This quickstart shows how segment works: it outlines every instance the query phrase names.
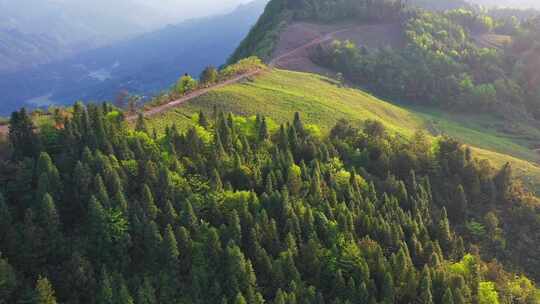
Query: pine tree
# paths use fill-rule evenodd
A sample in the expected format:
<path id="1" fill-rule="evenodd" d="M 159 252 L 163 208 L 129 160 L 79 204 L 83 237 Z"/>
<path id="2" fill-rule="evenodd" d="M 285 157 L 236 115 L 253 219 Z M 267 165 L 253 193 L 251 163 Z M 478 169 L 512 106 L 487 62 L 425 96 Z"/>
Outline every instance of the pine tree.
<path id="1" fill-rule="evenodd" d="M 453 206 L 452 207 L 452 218 L 458 222 L 463 222 L 466 218 L 468 203 L 466 195 L 464 189 L 462 185 L 457 186 L 455 201 Z"/>
<path id="2" fill-rule="evenodd" d="M 392 277 L 392 275 L 388 272 L 384 273 L 382 288 L 381 290 L 383 299 L 383 303 L 390 304 L 394 303 L 395 294 L 394 291 L 394 283 Z"/>
<path id="3" fill-rule="evenodd" d="M 18 112 L 14 112 L 12 113 L 9 125 L 9 138 L 13 151 L 12 157 L 16 160 L 21 160 L 26 157 L 33 158 L 39 153 L 40 148 L 40 141 L 35 131 L 35 127 L 30 116 L 27 113 L 25 108 L 23 108 Z"/>
<path id="4" fill-rule="evenodd" d="M 236 296 L 234 302 L 234 304 L 247 304 L 247 303 L 243 295 L 239 292 Z"/>
<path id="5" fill-rule="evenodd" d="M 137 117 L 136 125 L 135 126 L 135 130 L 139 132 L 147 133 L 148 135 L 148 130 L 144 116 L 144 114 L 143 113 L 139 113 Z"/>
<path id="6" fill-rule="evenodd" d="M 155 220 L 157 217 L 159 210 L 155 203 L 154 198 L 151 191 L 149 186 L 145 184 L 144 183 L 142 190 L 142 202 L 145 213 L 151 220 Z"/>
<path id="7" fill-rule="evenodd" d="M 99 261 L 107 261 L 110 256 L 111 250 L 112 238 L 109 230 L 107 216 L 105 210 L 99 201 L 93 196 L 92 196 L 90 200 L 88 208 L 87 227 L 87 231 L 89 238 L 87 245 L 90 257 L 98 260 Z"/>
<path id="8" fill-rule="evenodd" d="M 12 225 L 13 219 L 9 208 L 6 202 L 2 193 L 0 191 L 0 248 L 9 248 L 12 234 Z"/>
<path id="9" fill-rule="evenodd" d="M 437 228 L 438 232 L 438 239 L 444 252 L 448 254 L 451 252 L 452 239 L 452 235 L 450 229 L 450 227 L 447 215 L 446 208 L 443 207 L 438 224 Z"/>
<path id="10" fill-rule="evenodd" d="M 431 277 L 429 269 L 426 265 L 422 272 L 421 279 L 419 287 L 419 303 L 424 304 L 433 304 L 432 285 Z"/>
<path id="11" fill-rule="evenodd" d="M 121 280 L 122 281 L 118 289 L 115 302 L 120 304 L 133 304 L 135 303 L 132 296 L 131 296 L 130 292 L 125 283 Z"/>
<path id="12" fill-rule="evenodd" d="M 113 304 L 114 303 L 113 298 L 114 296 L 112 282 L 111 278 L 109 274 L 105 268 L 102 268 L 100 277 L 99 284 L 98 292 L 96 296 L 97 303 L 109 304 Z"/>
<path id="13" fill-rule="evenodd" d="M 512 188 L 513 172 L 512 167 L 510 163 L 506 163 L 500 170 L 495 178 L 495 182 L 500 195 L 499 195 L 501 200 L 507 201 L 511 195 Z"/>
<path id="14" fill-rule="evenodd" d="M 210 85 L 218 81 L 219 72 L 218 71 L 215 67 L 211 66 L 207 66 L 202 72 L 199 78 L 201 83 L 204 85 Z"/>
<path id="15" fill-rule="evenodd" d="M 50 259 L 57 259 L 61 251 L 62 239 L 60 225 L 60 219 L 54 203 L 53 198 L 49 194 L 45 194 L 36 214 L 36 223 L 40 226 L 43 233 L 42 238 L 45 248 L 41 251 L 49 260 L 49 263 L 53 263 Z"/>
<path id="16" fill-rule="evenodd" d="M 268 139 L 269 137 L 269 133 L 267 124 L 266 119 L 267 118 L 263 117 L 258 130 L 258 137 L 259 141 L 264 141 Z"/>
<path id="17" fill-rule="evenodd" d="M 94 193 L 96 193 L 96 197 L 105 208 L 107 208 L 111 207 L 111 204 L 107 189 L 106 188 L 102 178 L 100 174 L 97 174 L 94 179 Z"/>
<path id="18" fill-rule="evenodd" d="M 197 228 L 197 217 L 190 202 L 188 200 L 185 204 L 185 206 L 184 210 L 182 210 L 180 217 L 180 223 L 191 231 L 195 231 Z"/>
<path id="19" fill-rule="evenodd" d="M 202 110 L 199 112 L 198 119 L 198 124 L 204 128 L 208 128 L 209 127 L 209 123 L 203 111 Z"/>
<path id="20" fill-rule="evenodd" d="M 124 213 L 125 214 L 127 214 L 128 210 L 128 204 L 124 194 L 122 191 L 118 191 L 115 195 L 113 201 L 113 207 L 118 209 Z"/>
<path id="21" fill-rule="evenodd" d="M 300 167 L 296 166 L 297 165 L 293 165 L 288 168 L 287 177 L 287 183 L 290 194 L 294 196 L 299 194 L 302 186 L 301 173 Z"/>
<path id="22" fill-rule="evenodd" d="M 454 304 L 466 304 L 467 302 L 465 298 L 461 289 L 455 289 L 453 293 L 453 300 Z"/>
<path id="23" fill-rule="evenodd" d="M 447 288 L 443 296 L 442 303 L 443 304 L 454 304 L 454 302 L 452 292 L 450 289 L 451 288 Z"/>
<path id="24" fill-rule="evenodd" d="M 278 289 L 278 290 L 274 299 L 274 300 L 273 304 L 287 304 L 286 295 L 282 290 L 283 289 Z"/>
<path id="25" fill-rule="evenodd" d="M 35 290 L 36 292 L 36 299 L 35 303 L 38 304 L 56 304 L 57 302 L 55 295 L 55 293 L 51 284 L 48 279 L 43 277 L 39 277 L 37 281 Z"/>
<path id="26" fill-rule="evenodd" d="M 145 277 L 142 284 L 140 286 L 137 293 L 137 299 L 136 303 L 139 304 L 157 304 L 157 300 L 155 294 L 155 290 L 152 285 L 149 279 L 150 278 Z"/>
<path id="27" fill-rule="evenodd" d="M 300 116 L 299 112 L 296 112 L 295 111 L 293 124 L 294 128 L 299 135 L 304 136 L 306 134 L 304 126 L 300 118 Z"/>
<path id="28" fill-rule="evenodd" d="M 38 187 L 37 194 L 36 198 L 38 202 L 42 199 L 46 192 L 58 198 L 60 193 L 61 182 L 59 172 L 55 165 L 53 163 L 48 153 L 42 152 L 39 157 L 36 168 L 36 176 L 38 176 Z"/>
<path id="29" fill-rule="evenodd" d="M 358 295 L 358 302 L 361 303 L 368 303 L 369 299 L 369 292 L 368 290 L 365 282 L 362 282 L 359 287 L 359 289 L 357 293 Z"/>
<path id="30" fill-rule="evenodd" d="M 59 231 L 60 219 L 54 202 L 52 196 L 47 193 L 43 196 L 42 202 L 39 207 L 37 215 L 38 219 L 38 223 L 48 230 L 55 233 Z"/>
<path id="31" fill-rule="evenodd" d="M 180 253 L 178 247 L 176 238 L 171 225 L 169 224 L 166 229 L 164 236 L 163 248 L 164 252 L 164 265 L 168 271 L 170 271 L 175 274 L 178 267 L 178 258 Z"/>
<path id="32" fill-rule="evenodd" d="M 228 214 L 227 223 L 227 234 L 230 240 L 235 242 L 236 244 L 240 245 L 242 240 L 242 229 L 239 216 L 237 211 L 235 210 L 234 210 Z"/>
<path id="33" fill-rule="evenodd" d="M 193 252 L 193 241 L 190 236 L 188 230 L 184 227 L 179 227 L 176 233 L 176 238 L 178 241 L 178 251 L 180 252 L 179 261 L 179 265 L 180 265 L 179 269 L 181 277 L 187 277 L 191 274 L 191 270 L 192 262 L 191 260 L 193 255 L 192 250 Z"/>
<path id="34" fill-rule="evenodd" d="M 3 259 L 0 252 L 0 303 L 9 303 L 12 293 L 16 290 L 17 284 L 17 280 L 15 271 L 13 267 L 8 263 L 7 259 Z"/>
<path id="35" fill-rule="evenodd" d="M 211 184 L 212 186 L 214 191 L 219 192 L 221 192 L 223 189 L 223 184 L 221 178 L 217 169 L 215 169 L 212 171 Z"/>

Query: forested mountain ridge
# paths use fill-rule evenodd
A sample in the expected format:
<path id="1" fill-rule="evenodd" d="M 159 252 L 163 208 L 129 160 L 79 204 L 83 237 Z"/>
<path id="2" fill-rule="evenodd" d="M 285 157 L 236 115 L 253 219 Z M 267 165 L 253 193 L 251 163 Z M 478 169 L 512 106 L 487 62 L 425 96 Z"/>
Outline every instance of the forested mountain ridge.
<path id="1" fill-rule="evenodd" d="M 365 0 L 359 1 L 349 0 L 342 2 L 338 2 L 331 0 L 326 1 L 314 0 L 273 0 L 268 3 L 263 14 L 247 36 L 230 58 L 228 63 L 234 63 L 240 59 L 254 55 L 264 60 L 269 60 L 273 53 L 275 45 L 280 33 L 286 25 L 295 20 L 306 20 L 318 22 L 332 22 L 353 19 L 358 22 L 376 21 L 383 20 L 399 19 L 399 15 L 404 4 L 401 0 L 395 0 L 373 1 Z"/>
<path id="2" fill-rule="evenodd" d="M 388 103 L 359 90 L 348 88 L 343 77 L 331 78 L 268 68 L 238 84 L 209 89 L 224 76 L 263 67 L 257 58 L 249 58 L 222 70 L 206 67 L 198 82 L 188 74 L 181 77 L 171 91 L 157 97 L 131 121 L 137 107 L 129 103 L 127 113 L 109 103 L 84 105 L 78 102 L 70 109 L 51 108 L 49 115 L 30 114 L 24 109 L 13 113 L 9 122 L 8 147 L 1 150 L 0 171 L 0 303 L 126 303 L 339 304 L 412 304 L 540 304 L 540 259 L 536 251 L 540 246 L 540 200 L 524 188 L 509 162 L 493 167 L 489 161 L 480 159 L 477 151 L 444 134 L 436 137 L 422 131 L 438 127 L 405 109 Z M 309 0 L 292 2 L 280 19 L 262 19 L 246 41 L 267 42 L 268 35 L 254 36 L 261 24 L 279 25 L 286 18 L 326 21 L 345 16 L 399 22 L 407 28 L 408 39 L 420 45 L 429 57 L 437 63 L 456 58 L 453 51 L 477 50 L 465 39 L 490 22 L 466 11 L 440 13 L 416 12 L 404 16 L 400 1 L 344 1 L 340 4 L 362 4 L 357 7 L 321 6 L 335 1 Z M 376 58 L 368 66 L 380 65 L 371 74 L 376 77 L 389 70 L 385 79 L 404 85 L 393 59 L 402 62 L 396 50 L 366 50 L 345 42 L 337 42 L 319 52 L 321 62 L 338 71 L 345 61 L 349 79 L 365 76 L 356 69 L 367 58 Z M 535 63 L 535 23 L 533 19 L 518 36 L 523 38 L 512 51 L 527 55 L 526 67 Z M 144 112 L 201 88 L 208 93 L 166 113 L 145 119 Z M 420 78 L 414 91 L 430 94 L 443 83 Z M 401 87 L 390 82 L 370 82 L 372 92 L 386 84 L 385 92 L 399 96 Z M 472 135 L 496 138 L 498 133 L 484 130 L 485 134 L 472 128 L 464 137 Z M 468 28 L 453 19 L 465 18 Z M 479 86 L 471 77 L 468 88 Z M 447 65 L 425 65 L 426 70 Z M 473 60 L 481 72 L 485 66 Z"/>
<path id="3" fill-rule="evenodd" d="M 521 247 L 537 248 L 538 201 L 525 193 L 512 179 L 508 166 L 496 171 L 471 158 L 470 152 L 448 137 L 432 143 L 420 132 L 410 140 L 390 135 L 378 121 L 368 121 L 360 127 L 341 120 L 326 136 L 317 131 L 317 126 L 304 124 L 297 113 L 292 122 L 278 126 L 269 118 L 226 115 L 218 110 L 198 115 L 196 125 L 184 132 L 170 125 L 162 135 L 152 135 L 143 119 L 138 120 L 133 131 L 127 127 L 122 114 L 109 105 L 85 107 L 76 103 L 71 117 L 64 120 L 61 128 L 48 128 L 34 134 L 32 122 L 24 110 L 12 114 L 10 138 L 13 150 L 10 160 L 2 165 L 0 207 L 0 249 L 0 273 L 4 283 L 0 297 L 4 302 L 63 303 L 409 303 L 417 298 L 426 303 L 537 303 L 540 294 L 528 278 L 511 274 L 495 261 L 485 263 L 478 254 L 499 258 L 509 270 L 524 268 L 535 277 L 538 260 Z M 479 222 L 471 219 L 486 214 Z M 503 252 L 516 249 L 509 257 Z M 525 222 L 530 230 L 524 234 Z"/>
<path id="4" fill-rule="evenodd" d="M 400 1 L 337 2 L 333 1 L 281 1 L 275 0 L 269 3 L 264 14 L 230 59 L 234 61 L 246 55 L 256 55 L 267 60 L 272 57 L 279 35 L 289 24 L 300 21 L 329 24 L 348 20 L 357 24 L 381 24 L 396 23 L 401 24 L 401 34 L 406 42 L 404 48 L 390 49 L 365 49 L 364 45 L 344 44 L 331 46 L 321 45 L 324 52 L 314 56 L 319 64 L 338 72 L 354 83 L 378 95 L 393 100 L 446 108 L 454 111 L 471 107 L 492 112 L 511 120 L 539 117 L 538 106 L 540 101 L 536 87 L 531 87 L 529 81 L 539 78 L 537 74 L 526 68 L 523 57 L 516 53 L 515 48 L 522 40 L 535 41 L 533 22 L 509 16 L 497 10 L 490 16 L 470 6 L 439 12 L 431 12 L 409 6 Z"/>

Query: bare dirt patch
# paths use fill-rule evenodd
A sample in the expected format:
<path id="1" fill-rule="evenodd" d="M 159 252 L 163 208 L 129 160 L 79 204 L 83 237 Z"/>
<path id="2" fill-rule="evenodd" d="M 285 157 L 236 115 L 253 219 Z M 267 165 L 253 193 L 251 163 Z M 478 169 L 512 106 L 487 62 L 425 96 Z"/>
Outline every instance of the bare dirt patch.
<path id="1" fill-rule="evenodd" d="M 7 125 L 0 125 L 0 137 L 6 137 L 9 131 L 9 126 Z"/>
<path id="2" fill-rule="evenodd" d="M 367 24 L 359 25 L 351 23 L 331 24 L 333 25 L 298 22 L 290 25 L 286 28 L 280 36 L 276 49 L 273 56 L 274 60 L 274 65 L 279 68 L 299 71 L 310 72 L 326 75 L 335 74 L 327 69 L 320 67 L 311 60 L 310 56 L 313 49 L 320 45 L 326 45 L 335 40 L 349 40 L 359 46 L 363 46 L 369 49 L 373 49 L 385 47 L 399 47 L 403 45 L 404 41 L 398 24 Z M 290 52 L 318 37 L 326 37 L 318 43 L 294 52 Z"/>
<path id="3" fill-rule="evenodd" d="M 489 48 L 501 49 L 508 45 L 512 42 L 512 37 L 510 36 L 505 35 L 489 34 L 483 34 L 481 35 L 473 35 L 472 37 L 474 41 L 478 47 Z"/>

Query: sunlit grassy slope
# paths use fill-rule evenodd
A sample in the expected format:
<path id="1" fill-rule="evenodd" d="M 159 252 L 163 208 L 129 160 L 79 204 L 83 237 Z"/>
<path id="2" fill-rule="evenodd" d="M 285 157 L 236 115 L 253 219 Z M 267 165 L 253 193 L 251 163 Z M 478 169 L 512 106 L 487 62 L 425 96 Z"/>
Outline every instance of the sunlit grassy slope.
<path id="1" fill-rule="evenodd" d="M 191 101 L 178 108 L 149 119 L 149 126 L 159 131 L 168 125 L 175 123 L 181 128 L 193 123 L 192 116 L 200 110 L 211 113 L 215 105 L 226 112 L 247 115 L 254 115 L 258 113 L 271 117 L 276 122 L 290 121 L 296 111 L 300 112 L 305 122 L 319 125 L 323 131 L 328 131 L 338 119 L 343 118 L 359 123 L 367 119 L 376 119 L 384 123 L 389 130 L 407 136 L 423 128 L 433 134 L 447 134 L 471 145 L 479 158 L 487 158 L 496 166 L 501 166 L 507 162 L 511 162 L 516 170 L 516 174 L 535 190 L 540 191 L 540 167 L 534 163 L 539 160 L 539 155 L 529 147 L 534 138 L 540 138 L 540 132 L 530 127 L 521 129 L 525 135 L 510 135 L 503 132 L 503 124 L 498 120 L 489 116 L 448 114 L 438 111 L 421 108 L 408 108 L 385 102 L 359 90 L 340 87 L 332 80 L 318 75 L 272 69 L 248 81 L 218 89 Z"/>

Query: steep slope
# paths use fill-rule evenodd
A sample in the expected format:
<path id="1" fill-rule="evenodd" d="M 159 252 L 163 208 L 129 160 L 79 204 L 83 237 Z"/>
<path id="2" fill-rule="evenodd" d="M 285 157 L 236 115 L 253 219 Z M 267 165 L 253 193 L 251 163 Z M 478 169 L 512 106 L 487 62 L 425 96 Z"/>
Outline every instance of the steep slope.
<path id="1" fill-rule="evenodd" d="M 233 63 L 243 58 L 255 55 L 267 61 L 271 59 L 279 46 L 278 43 L 285 33 L 303 23 L 307 23 L 312 27 L 314 23 L 321 28 L 315 29 L 324 31 L 324 26 L 335 26 L 344 23 L 360 25 L 370 25 L 400 23 L 405 8 L 418 7 L 429 10 L 441 11 L 462 8 L 469 8 L 473 7 L 465 0 L 413 0 L 409 1 L 397 0 L 378 1 L 354 0 L 346 0 L 338 2 L 330 0 L 272 0 L 268 4 L 263 14 L 257 23 L 229 59 L 229 63 Z M 363 38 L 362 33 L 367 29 L 359 29 L 348 36 Z M 309 29 L 305 29 L 304 35 L 309 35 Z M 384 39 L 384 33 L 380 37 Z"/>
<path id="2" fill-rule="evenodd" d="M 0 245 L 1 303 L 23 303 L 36 298 L 42 303 L 234 303 L 238 304 L 289 303 L 426 303 L 512 303 L 521 304 L 538 303 L 540 295 L 536 285 L 540 261 L 534 250 L 540 243 L 540 202 L 525 195 L 505 170 L 488 171 L 461 146 L 448 138 L 435 143 L 422 135 L 409 142 L 387 131 L 378 123 L 372 121 L 363 127 L 341 120 L 328 135 L 317 134 L 317 126 L 306 124 L 299 114 L 278 129 L 269 117 L 236 116 L 217 111 L 212 118 L 200 114 L 197 127 L 181 131 L 170 125 L 165 135 L 153 136 L 141 120 L 133 131 L 123 121 L 122 114 L 109 105 L 81 105 L 75 105 L 63 128 L 43 128 L 33 133 L 31 120 L 24 110 L 14 114 L 13 158 L 0 165 Z M 472 177 L 480 183 L 466 183 Z"/>
<path id="3" fill-rule="evenodd" d="M 335 24 L 327 24 L 304 22 L 293 22 L 286 27 L 281 33 L 271 57 L 276 66 L 280 68 L 290 70 L 316 73 L 324 75 L 335 75 L 335 72 L 325 68 L 314 62 L 313 58 L 319 48 L 328 48 L 336 40 L 347 40 L 352 42 L 359 46 L 372 50 L 388 47 L 396 48 L 404 46 L 402 34 L 398 23 L 357 24 L 353 22 L 342 22 Z M 288 56 L 282 56 L 287 52 L 311 40 L 315 37 L 325 36 L 326 35 L 327 39 L 304 50 Z"/>
<path id="4" fill-rule="evenodd" d="M 220 88 L 185 103 L 180 107 L 148 119 L 149 126 L 161 132 L 166 126 L 173 123 L 184 128 L 192 124 L 194 115 L 201 110 L 210 114 L 216 106 L 224 111 L 244 115 L 264 114 L 279 123 L 287 121 L 291 112 L 300 111 L 307 123 L 315 123 L 322 128 L 321 132 L 326 132 L 340 119 L 347 119 L 359 124 L 367 119 L 380 120 L 390 130 L 406 136 L 410 136 L 420 129 L 434 135 L 446 134 L 472 146 L 478 157 L 489 159 L 497 168 L 508 162 L 512 163 L 518 176 L 535 191 L 540 191 L 540 168 L 536 163 L 540 158 L 530 145 L 540 139 L 540 131 L 527 125 L 519 126 L 526 135 L 518 136 L 504 131 L 505 124 L 488 115 L 447 114 L 438 110 L 400 106 L 376 98 L 371 95 L 356 89 L 340 87 L 335 81 L 319 75 L 281 70 L 268 70 L 248 81 Z"/>
<path id="5" fill-rule="evenodd" d="M 335 24 L 341 22 L 368 23 L 390 23 L 398 21 L 404 4 L 401 0 L 376 1 L 362 0 L 347 0 L 337 3 L 333 1 L 319 0 L 273 0 L 268 3 L 263 14 L 247 36 L 229 59 L 229 64 L 249 56 L 256 56 L 268 61 L 272 58 L 281 34 L 291 23 L 306 21 L 313 23 Z"/>

